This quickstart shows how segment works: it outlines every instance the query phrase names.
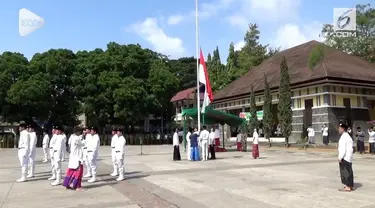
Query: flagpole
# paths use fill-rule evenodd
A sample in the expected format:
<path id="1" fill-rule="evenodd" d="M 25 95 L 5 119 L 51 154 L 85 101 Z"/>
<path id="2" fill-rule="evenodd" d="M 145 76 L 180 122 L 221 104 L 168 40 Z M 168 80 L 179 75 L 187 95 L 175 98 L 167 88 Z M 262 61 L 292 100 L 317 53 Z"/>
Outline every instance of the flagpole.
<path id="1" fill-rule="evenodd" d="M 200 131 L 200 127 L 201 121 L 200 123 L 201 118 L 200 101 L 200 93 L 199 72 L 199 36 L 198 18 L 198 0 L 196 0 L 196 55 L 197 73 L 197 108 L 198 126 L 198 131 Z"/>

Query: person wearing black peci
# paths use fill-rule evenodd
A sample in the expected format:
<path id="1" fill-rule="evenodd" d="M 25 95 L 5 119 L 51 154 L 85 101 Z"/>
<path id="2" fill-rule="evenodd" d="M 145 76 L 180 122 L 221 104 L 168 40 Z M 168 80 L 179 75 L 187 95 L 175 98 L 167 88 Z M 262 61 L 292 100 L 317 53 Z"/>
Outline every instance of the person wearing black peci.
<path id="1" fill-rule="evenodd" d="M 349 192 L 353 190 L 354 190 L 354 176 L 352 167 L 353 149 L 353 141 L 349 134 L 347 132 L 348 126 L 345 124 L 341 123 L 339 126 L 339 132 L 341 135 L 340 140 L 339 138 L 338 151 L 339 151 L 338 158 L 340 173 L 341 178 L 341 182 L 345 185 L 344 188 L 338 190 L 341 191 Z"/>
<path id="2" fill-rule="evenodd" d="M 181 158 L 179 147 L 179 140 L 178 129 L 176 129 L 174 134 L 173 137 L 173 149 L 174 147 L 173 154 L 173 159 L 174 161 L 178 161 L 182 159 Z"/>

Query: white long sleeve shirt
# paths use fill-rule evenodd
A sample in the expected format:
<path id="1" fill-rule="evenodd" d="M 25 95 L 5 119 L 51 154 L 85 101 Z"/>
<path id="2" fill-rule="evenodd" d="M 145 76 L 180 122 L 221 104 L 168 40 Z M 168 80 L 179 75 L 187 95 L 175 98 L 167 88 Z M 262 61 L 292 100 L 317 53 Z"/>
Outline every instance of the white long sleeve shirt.
<path id="1" fill-rule="evenodd" d="M 186 140 L 189 145 L 190 143 L 190 138 L 191 134 L 189 131 L 186 135 Z"/>
<path id="2" fill-rule="evenodd" d="M 253 144 L 258 144 L 259 142 L 259 136 L 257 132 L 255 130 L 253 133 Z"/>
<path id="3" fill-rule="evenodd" d="M 118 135 L 116 134 L 114 134 L 111 139 L 111 147 L 114 148 L 115 148 L 117 139 L 118 139 Z"/>
<path id="4" fill-rule="evenodd" d="M 88 152 L 92 151 L 93 154 L 97 155 L 99 150 L 100 143 L 100 139 L 98 135 L 99 134 L 94 134 L 96 135 L 92 135 L 91 138 L 86 138 L 86 144 L 87 150 Z"/>
<path id="5" fill-rule="evenodd" d="M 53 147 L 56 141 L 56 136 L 58 135 L 54 134 L 53 134 L 49 142 L 49 148 L 52 149 L 53 149 Z"/>
<path id="6" fill-rule="evenodd" d="M 310 137 L 314 137 L 315 136 L 315 132 L 313 128 L 308 128 L 307 130 L 309 138 Z"/>
<path id="7" fill-rule="evenodd" d="M 125 154 L 125 150 L 126 140 L 123 135 L 119 136 L 116 135 L 117 137 L 114 144 L 115 150 L 117 155 L 117 153 Z"/>
<path id="8" fill-rule="evenodd" d="M 176 131 L 173 135 L 173 146 L 178 146 L 179 144 L 179 136 L 177 132 Z"/>
<path id="9" fill-rule="evenodd" d="M 69 145 L 70 147 L 70 152 L 69 161 L 72 160 L 76 160 L 82 162 L 83 160 L 83 147 L 84 145 L 80 137 L 80 136 L 74 134 L 72 135 L 71 135 L 69 139 L 70 141 Z"/>
<path id="10" fill-rule="evenodd" d="M 368 131 L 369 135 L 369 143 L 375 143 L 375 131 L 370 131 L 372 132 Z"/>
<path id="11" fill-rule="evenodd" d="M 220 138 L 220 130 L 219 129 L 215 129 L 214 134 L 215 132 L 215 138 Z"/>
<path id="12" fill-rule="evenodd" d="M 35 132 L 29 132 L 30 141 L 29 145 L 30 147 L 29 146 L 30 150 L 30 153 L 35 152 L 37 141 L 37 137 Z"/>
<path id="13" fill-rule="evenodd" d="M 27 153 L 31 150 L 29 149 L 30 147 L 30 138 L 29 134 L 26 130 L 22 130 L 20 133 L 19 143 L 18 144 L 18 148 L 21 150 L 25 150 L 26 154 Z"/>
<path id="14" fill-rule="evenodd" d="M 49 139 L 50 141 L 49 136 L 48 134 L 45 134 L 43 138 L 42 147 L 45 149 L 49 147 Z"/>
<path id="15" fill-rule="evenodd" d="M 214 139 L 217 138 L 215 136 L 215 132 L 210 132 L 209 137 L 209 144 L 214 144 L 215 143 Z"/>
<path id="16" fill-rule="evenodd" d="M 60 161 L 62 158 L 62 151 L 64 146 L 63 145 L 64 140 L 63 135 L 59 134 L 61 135 L 55 135 L 55 140 L 53 146 L 53 154 L 54 154 L 53 156 L 56 161 Z"/>
<path id="17" fill-rule="evenodd" d="M 339 140 L 338 149 L 339 154 L 338 155 L 338 159 L 340 160 L 344 159 L 346 161 L 351 163 L 352 162 L 353 154 L 353 141 L 349 134 L 346 132 L 344 132 L 341 136 Z"/>
<path id="18" fill-rule="evenodd" d="M 209 134 L 210 134 L 207 130 L 203 130 L 202 132 L 201 130 L 201 133 L 199 137 L 200 141 L 204 142 L 208 142 L 209 140 Z"/>

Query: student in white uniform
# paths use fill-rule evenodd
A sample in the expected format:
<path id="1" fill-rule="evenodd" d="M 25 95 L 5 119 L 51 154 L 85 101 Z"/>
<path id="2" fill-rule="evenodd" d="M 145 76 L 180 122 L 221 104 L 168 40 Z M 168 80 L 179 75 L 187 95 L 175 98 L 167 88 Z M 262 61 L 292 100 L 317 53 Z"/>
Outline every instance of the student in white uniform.
<path id="1" fill-rule="evenodd" d="M 48 134 L 48 130 L 47 129 L 43 129 L 43 134 L 44 134 L 43 138 L 42 145 L 44 156 L 43 163 L 44 163 L 48 162 L 49 150 L 49 143 L 50 139 Z"/>
<path id="2" fill-rule="evenodd" d="M 315 136 L 315 132 L 311 125 L 310 125 L 308 129 L 307 128 L 308 136 L 308 143 L 311 144 L 315 144 L 315 140 L 314 138 Z"/>
<path id="3" fill-rule="evenodd" d="M 173 135 L 173 159 L 174 161 L 178 161 L 182 159 L 181 158 L 179 147 L 179 138 L 178 129 L 175 129 L 175 133 Z"/>
<path id="4" fill-rule="evenodd" d="M 35 169 L 35 163 L 36 151 L 37 137 L 33 126 L 29 125 L 28 128 L 29 135 L 30 139 L 30 144 L 29 161 L 29 165 L 27 178 L 31 178 L 34 177 Z"/>
<path id="5" fill-rule="evenodd" d="M 121 129 L 116 129 L 117 137 L 117 138 L 115 141 L 115 157 L 117 165 L 116 166 L 118 169 L 119 177 L 115 180 L 120 181 L 124 180 L 124 162 L 125 150 L 126 140 L 123 135 L 123 130 Z"/>
<path id="6" fill-rule="evenodd" d="M 91 178 L 92 176 L 91 169 L 88 157 L 87 150 L 88 141 L 91 141 L 92 136 L 91 133 L 91 128 L 89 127 L 87 127 L 83 133 L 83 141 L 84 145 L 83 150 L 83 156 L 85 165 L 86 173 L 83 177 L 86 178 Z"/>
<path id="7" fill-rule="evenodd" d="M 211 128 L 211 131 L 209 135 L 209 144 L 210 154 L 210 158 L 211 160 L 216 159 L 215 150 L 215 133 L 213 128 Z"/>
<path id="8" fill-rule="evenodd" d="M 112 131 L 111 146 L 111 155 L 113 168 L 113 172 L 109 175 L 114 176 L 118 176 L 119 172 L 118 174 L 118 169 L 116 159 L 116 149 L 115 151 L 116 146 L 116 142 L 118 138 L 117 131 L 116 127 L 115 129 L 114 127 Z"/>
<path id="9" fill-rule="evenodd" d="M 87 181 L 90 183 L 92 183 L 96 181 L 97 180 L 96 175 L 97 177 L 97 165 L 98 153 L 100 145 L 100 139 L 97 133 L 97 128 L 93 127 L 89 129 L 91 129 L 91 137 L 90 139 L 86 141 L 87 153 L 87 158 L 89 162 L 92 177 Z"/>
<path id="10" fill-rule="evenodd" d="M 19 126 L 19 130 L 20 134 L 18 146 L 18 157 L 20 162 L 21 170 L 21 178 L 16 181 L 18 182 L 25 182 L 27 179 L 27 175 L 29 159 L 30 145 L 30 139 L 28 131 L 25 129 L 27 128 L 26 124 L 20 124 Z"/>
<path id="11" fill-rule="evenodd" d="M 200 135 L 199 137 L 202 150 L 202 161 L 207 161 L 208 159 L 208 148 L 209 134 L 211 134 L 207 131 L 206 126 L 203 126 L 203 130 L 202 130 Z"/>
<path id="12" fill-rule="evenodd" d="M 63 140 L 62 155 L 62 161 L 65 161 L 65 155 L 67 151 L 66 142 L 67 144 L 67 138 L 64 132 L 64 130 L 62 130 L 62 135 L 61 133 Z"/>
<path id="13" fill-rule="evenodd" d="M 191 153 L 191 147 L 190 138 L 192 129 L 190 128 L 188 128 L 188 131 L 186 135 L 186 139 L 187 143 L 186 146 L 187 156 L 187 160 L 191 160 L 190 151 Z"/>
<path id="14" fill-rule="evenodd" d="M 47 180 L 53 181 L 51 180 L 56 180 L 56 173 L 54 169 L 55 168 L 54 165 L 55 164 L 54 159 L 54 149 L 53 149 L 56 142 L 57 134 L 56 135 L 57 129 L 56 131 L 57 127 L 58 126 L 53 126 L 52 129 L 52 135 L 51 139 L 49 143 L 49 148 L 50 158 L 51 166 L 52 176 Z"/>
<path id="15" fill-rule="evenodd" d="M 51 183 L 52 186 L 56 186 L 61 184 L 61 179 L 62 175 L 61 168 L 62 157 L 63 145 L 64 140 L 62 135 L 63 129 L 62 127 L 57 127 L 56 130 L 55 142 L 53 146 L 53 151 L 54 171 L 53 175 L 57 177 L 56 178 L 55 181 Z"/>
<path id="16" fill-rule="evenodd" d="M 348 126 L 345 124 L 341 123 L 339 126 L 339 132 L 341 135 L 338 145 L 338 159 L 340 171 L 341 181 L 345 186 L 341 189 L 338 190 L 341 191 L 349 192 L 354 190 L 354 176 L 352 167 L 353 149 L 353 141 L 351 137 L 347 132 Z"/>

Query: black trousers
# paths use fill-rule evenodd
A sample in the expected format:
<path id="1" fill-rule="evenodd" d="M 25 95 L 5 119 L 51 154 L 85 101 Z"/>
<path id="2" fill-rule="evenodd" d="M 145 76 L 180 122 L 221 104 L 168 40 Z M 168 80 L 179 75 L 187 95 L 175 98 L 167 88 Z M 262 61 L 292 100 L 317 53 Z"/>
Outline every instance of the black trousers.
<path id="1" fill-rule="evenodd" d="M 364 142 L 363 141 L 359 141 L 358 139 L 357 144 L 357 151 L 361 153 L 364 153 L 365 149 Z"/>
<path id="2" fill-rule="evenodd" d="M 210 159 L 216 159 L 215 152 L 215 146 L 216 145 L 212 144 L 210 146 L 209 144 L 210 155 L 211 155 Z"/>
<path id="3" fill-rule="evenodd" d="M 182 160 L 181 159 L 181 157 L 179 147 L 177 144 L 176 146 L 174 146 L 173 156 L 173 160 L 176 161 Z"/>
<path id="4" fill-rule="evenodd" d="M 369 143 L 369 153 L 374 154 L 375 154 L 375 143 Z"/>
<path id="5" fill-rule="evenodd" d="M 341 180 L 342 184 L 347 185 L 345 186 L 353 188 L 354 184 L 354 175 L 352 167 L 352 163 L 347 162 L 346 160 L 342 159 L 340 164 L 339 165 Z"/>
<path id="6" fill-rule="evenodd" d="M 328 145 L 329 141 L 328 136 L 323 136 L 323 144 Z"/>

